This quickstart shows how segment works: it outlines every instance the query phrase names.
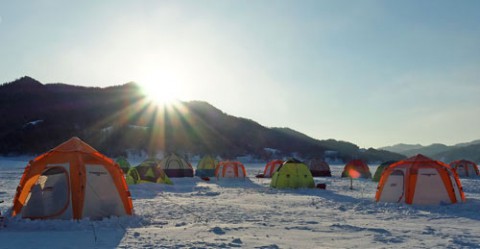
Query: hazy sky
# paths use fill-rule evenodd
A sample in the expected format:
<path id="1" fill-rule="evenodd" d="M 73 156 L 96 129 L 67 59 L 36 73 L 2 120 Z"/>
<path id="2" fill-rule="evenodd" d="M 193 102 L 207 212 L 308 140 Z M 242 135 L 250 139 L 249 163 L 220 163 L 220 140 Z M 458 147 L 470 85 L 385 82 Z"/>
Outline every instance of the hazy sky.
<path id="1" fill-rule="evenodd" d="M 353 142 L 363 147 L 375 147 L 403 142 L 428 144 L 436 142 L 451 144 L 480 138 L 480 1 L 391 1 L 338 1 L 265 0 L 237 1 L 229 0 L 199 1 L 56 1 L 52 0 L 18 1 L 0 0 L 0 82 L 8 82 L 27 74 L 44 83 L 60 82 L 88 86 L 111 86 L 133 81 L 148 84 L 157 84 L 165 89 L 173 89 L 180 100 L 205 100 L 229 114 L 249 118 L 269 127 L 289 127 L 319 139 L 331 138 Z"/>

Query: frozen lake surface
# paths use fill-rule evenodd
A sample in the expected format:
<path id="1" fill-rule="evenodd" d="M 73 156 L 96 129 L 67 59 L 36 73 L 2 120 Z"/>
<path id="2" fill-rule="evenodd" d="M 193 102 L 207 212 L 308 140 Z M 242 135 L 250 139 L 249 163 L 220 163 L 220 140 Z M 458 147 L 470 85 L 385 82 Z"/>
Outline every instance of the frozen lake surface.
<path id="1" fill-rule="evenodd" d="M 374 199 L 377 183 L 367 180 L 354 180 L 354 190 L 349 189 L 350 180 L 339 178 L 344 165 L 332 165 L 332 178 L 315 178 L 315 183 L 327 183 L 327 189 L 278 190 L 269 188 L 270 179 L 257 179 L 253 176 L 262 171 L 265 164 L 246 164 L 249 178 L 245 180 L 212 180 L 208 183 L 198 178 L 173 178 L 175 185 L 145 184 L 130 186 L 135 212 L 134 216 L 93 221 L 25 220 L 17 218 L 8 218 L 6 227 L 0 230 L 0 248 L 230 248 L 234 247 L 247 248 L 476 248 L 480 246 L 480 179 L 461 179 L 468 201 L 464 204 L 432 206 L 411 206 L 403 204 L 376 203 Z M 5 202 L 0 205 L 2 213 L 9 213 L 15 191 L 24 168 L 30 158 L 0 158 L 0 196 Z M 369 166 L 373 174 L 377 166 Z"/>

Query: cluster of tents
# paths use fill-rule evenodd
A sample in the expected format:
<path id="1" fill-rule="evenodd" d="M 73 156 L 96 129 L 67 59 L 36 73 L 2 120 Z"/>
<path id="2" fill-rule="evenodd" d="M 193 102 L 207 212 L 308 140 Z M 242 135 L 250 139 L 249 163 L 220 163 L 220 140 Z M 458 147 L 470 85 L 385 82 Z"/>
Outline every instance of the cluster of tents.
<path id="1" fill-rule="evenodd" d="M 116 162 L 102 154 L 78 138 L 74 137 L 29 162 L 21 178 L 14 200 L 12 216 L 35 219 L 80 219 L 84 218 L 99 219 L 105 217 L 131 215 L 134 209 L 127 184 L 154 183 L 173 184 L 169 177 L 194 177 L 193 167 L 187 161 L 175 154 L 171 154 L 162 159 L 148 159 L 135 167 L 131 167 L 125 158 L 118 158 Z M 379 182 L 375 198 L 377 202 L 400 202 L 410 204 L 433 204 L 465 202 L 465 197 L 458 177 L 479 176 L 478 166 L 473 162 L 462 160 L 453 162 L 449 165 L 420 155 L 396 162 L 387 162 L 379 166 L 372 179 Z M 271 178 L 270 187 L 275 188 L 315 188 L 314 176 L 331 176 L 329 164 L 317 159 L 310 161 L 309 166 L 295 159 L 285 161 L 275 160 L 268 162 L 259 178 Z M 246 178 L 247 173 L 243 164 L 236 161 L 225 161 L 219 162 L 207 155 L 198 164 L 195 175 L 205 179 L 209 177 L 226 178 Z M 353 160 L 346 164 L 341 177 L 360 178 L 372 178 L 367 164 L 360 160 Z"/>
<path id="2" fill-rule="evenodd" d="M 194 177 L 193 167 L 182 158 L 175 154 L 170 154 L 161 160 L 152 158 L 146 160 L 136 167 L 131 167 L 127 159 L 120 157 L 115 161 L 102 154 L 78 138 L 74 137 L 29 162 L 24 171 L 17 189 L 12 210 L 12 216 L 19 216 L 32 219 L 100 219 L 104 217 L 129 215 L 133 214 L 133 205 L 127 184 L 156 183 L 173 184 L 169 177 Z M 201 176 L 215 176 L 219 178 L 246 177 L 247 175 L 244 165 L 239 162 L 227 161 L 217 163 L 213 158 L 205 157 L 199 164 L 197 174 Z"/>
<path id="3" fill-rule="evenodd" d="M 173 184 L 170 178 L 193 177 L 194 175 L 194 170 L 190 163 L 176 154 L 172 153 L 161 160 L 154 158 L 150 158 L 144 161 L 139 165 L 135 167 L 131 167 L 124 171 L 126 174 L 126 180 L 127 184 L 152 183 L 156 183 Z M 226 161 L 218 162 L 210 156 L 205 156 L 199 163 L 195 172 L 195 176 L 198 176 L 204 179 L 209 179 L 209 177 L 226 178 L 243 178 L 247 177 L 245 166 L 241 163 L 237 161 Z M 117 163 L 123 162 L 123 158 L 117 159 Z"/>
<path id="4" fill-rule="evenodd" d="M 169 177 L 193 177 L 193 167 L 186 161 L 184 159 L 173 153 L 160 160 L 155 158 L 150 158 L 144 161 L 140 164 L 138 166 L 129 168 L 126 172 L 126 182 L 129 184 L 135 184 L 152 182 L 155 183 L 173 184 Z M 120 162 L 124 159 L 120 158 Z"/>

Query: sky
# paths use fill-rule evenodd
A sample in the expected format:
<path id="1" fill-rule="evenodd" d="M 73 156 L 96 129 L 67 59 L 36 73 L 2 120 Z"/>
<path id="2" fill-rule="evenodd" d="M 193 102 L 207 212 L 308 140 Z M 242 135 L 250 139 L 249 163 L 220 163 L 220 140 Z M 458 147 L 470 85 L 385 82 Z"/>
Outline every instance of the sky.
<path id="1" fill-rule="evenodd" d="M 226 0 L 125 1 L 121 0 L 91 1 L 60 1 L 54 0 L 14 1 L 0 0 L 0 83 L 9 82 L 26 75 L 45 83 L 65 83 L 77 85 L 106 87 L 134 81 L 152 87 L 159 97 L 167 95 L 183 100 L 204 100 L 231 115 L 248 118 L 268 127 L 288 127 L 318 139 L 334 139 L 348 141 L 366 148 L 406 143 L 427 145 L 433 143 L 452 144 L 480 139 L 480 1 L 470 0 L 458 1 L 428 0 L 418 1 L 274 0 L 243 1 Z"/>

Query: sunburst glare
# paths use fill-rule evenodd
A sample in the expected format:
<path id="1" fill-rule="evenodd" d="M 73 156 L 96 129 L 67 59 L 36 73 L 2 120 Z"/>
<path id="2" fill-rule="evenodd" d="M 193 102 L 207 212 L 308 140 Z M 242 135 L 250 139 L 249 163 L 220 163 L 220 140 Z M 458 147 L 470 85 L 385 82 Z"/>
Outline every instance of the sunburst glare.
<path id="1" fill-rule="evenodd" d="M 170 77 L 166 77 L 166 75 L 157 74 L 153 74 L 143 79 L 141 79 L 139 83 L 142 89 L 143 94 L 145 94 L 150 101 L 159 105 L 170 104 L 175 101 L 179 100 L 180 96 L 180 90 L 179 83 L 175 80 Z"/>

